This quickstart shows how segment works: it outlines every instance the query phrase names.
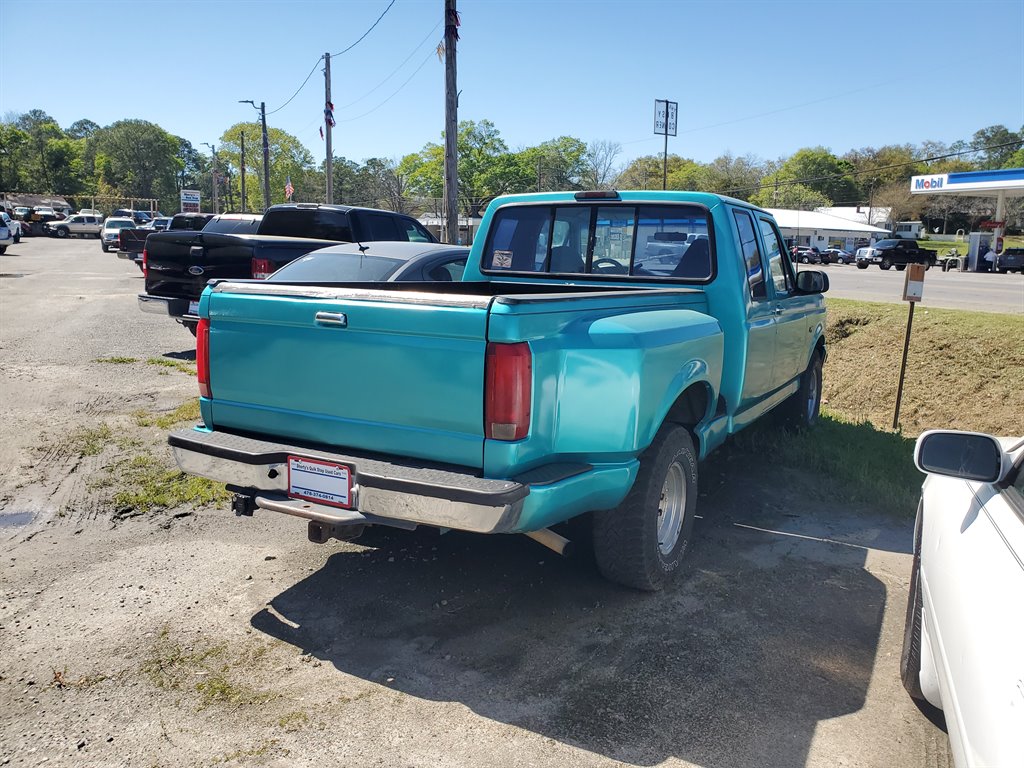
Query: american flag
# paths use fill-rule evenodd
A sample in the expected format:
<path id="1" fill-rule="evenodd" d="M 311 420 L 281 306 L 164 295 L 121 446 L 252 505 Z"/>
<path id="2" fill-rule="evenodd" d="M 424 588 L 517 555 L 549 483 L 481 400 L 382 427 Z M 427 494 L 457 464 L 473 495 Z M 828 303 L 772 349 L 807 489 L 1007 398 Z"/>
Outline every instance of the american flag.
<path id="1" fill-rule="evenodd" d="M 290 200 L 294 193 L 294 188 L 291 181 L 289 176 L 287 179 L 286 184 L 284 189 L 286 197 L 286 199 Z"/>

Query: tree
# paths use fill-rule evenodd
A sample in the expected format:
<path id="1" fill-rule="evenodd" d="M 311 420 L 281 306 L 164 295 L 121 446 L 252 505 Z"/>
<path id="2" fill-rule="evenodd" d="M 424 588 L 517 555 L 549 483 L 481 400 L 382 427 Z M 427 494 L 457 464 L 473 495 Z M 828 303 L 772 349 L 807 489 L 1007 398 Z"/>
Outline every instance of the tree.
<path id="1" fill-rule="evenodd" d="M 99 124 L 87 119 L 80 119 L 67 128 L 66 132 L 67 136 L 72 139 L 86 139 L 92 137 L 100 128 Z"/>
<path id="2" fill-rule="evenodd" d="M 535 170 L 531 171 L 519 155 L 510 153 L 497 128 L 489 121 L 463 121 L 459 123 L 457 142 L 459 195 L 462 212 L 472 217 L 495 196 L 509 192 L 526 190 L 535 179 Z M 405 156 L 397 169 L 408 179 L 409 190 L 424 197 L 443 198 L 443 168 L 444 148 L 441 144 L 428 143 L 418 154 Z"/>
<path id="3" fill-rule="evenodd" d="M 364 173 L 369 177 L 374 195 L 375 206 L 401 213 L 412 213 L 412 208 L 411 202 L 407 196 L 408 177 L 400 171 L 399 165 L 394 159 L 371 158 L 364 163 Z"/>
<path id="4" fill-rule="evenodd" d="M 181 165 L 178 156 L 181 141 L 154 124 L 143 120 L 131 119 L 118 121 L 94 134 L 97 167 L 101 180 L 124 196 L 132 198 L 154 198 L 159 200 L 161 207 L 176 208 L 178 201 L 176 178 Z"/>
<path id="5" fill-rule="evenodd" d="M 854 166 L 849 160 L 841 160 L 824 147 L 802 148 L 782 163 L 778 171 L 765 177 L 762 182 L 765 186 L 773 186 L 775 181 L 797 183 L 816 191 L 829 199 L 848 203 L 860 199 L 860 190 L 853 176 Z"/>
<path id="6" fill-rule="evenodd" d="M 616 159 L 621 152 L 621 143 L 605 140 L 589 142 L 584 158 L 584 176 L 583 186 L 594 190 L 610 188 L 617 174 L 615 165 Z"/>
<path id="7" fill-rule="evenodd" d="M 285 202 L 285 184 L 290 177 L 295 190 L 294 200 L 323 201 L 325 193 L 321 176 L 316 170 L 313 156 L 295 136 L 278 128 L 268 127 L 270 169 L 271 204 Z M 241 132 L 245 132 L 247 138 L 246 153 L 247 174 L 251 172 L 256 181 L 254 185 L 247 184 L 247 204 L 250 210 L 263 210 L 262 186 L 263 174 L 262 156 L 260 148 L 261 126 L 257 123 L 238 123 L 225 130 L 219 139 L 218 155 L 222 171 L 231 170 L 233 188 L 240 166 L 240 152 Z"/>
<path id="8" fill-rule="evenodd" d="M 19 158 L 29 142 L 29 134 L 10 123 L 0 123 L 0 190 L 7 191 L 17 190 L 22 187 L 21 181 Z"/>
<path id="9" fill-rule="evenodd" d="M 532 175 L 536 181 L 531 181 L 528 187 L 511 191 L 524 191 L 528 189 L 538 191 L 569 190 L 582 188 L 586 169 L 586 159 L 587 147 L 582 141 L 568 136 L 563 136 L 517 152 L 518 160 L 522 163 L 524 173 Z"/>
<path id="10" fill-rule="evenodd" d="M 813 210 L 819 207 L 828 207 L 832 205 L 832 201 L 820 192 L 802 184 L 788 183 L 781 183 L 778 187 L 771 185 L 764 185 L 754 194 L 749 197 L 750 202 L 763 207 L 797 210 Z"/>
<path id="11" fill-rule="evenodd" d="M 769 170 L 768 164 L 752 155 L 736 157 L 728 152 L 705 165 L 701 165 L 694 175 L 690 189 L 725 194 L 742 199 L 747 199 L 756 192 Z"/>
<path id="12" fill-rule="evenodd" d="M 877 188 L 873 193 L 871 203 L 872 207 L 886 207 L 890 209 L 889 220 L 892 226 L 899 222 L 917 219 L 920 215 L 924 202 L 921 198 L 912 196 L 910 192 L 910 184 L 901 181 L 888 184 Z"/>
<path id="13" fill-rule="evenodd" d="M 624 168 L 615 180 L 615 187 L 619 189 L 632 189 L 641 190 L 662 188 L 663 166 L 663 158 L 659 155 L 649 155 L 635 159 Z M 668 181 L 667 186 L 671 189 L 693 189 L 691 181 L 699 167 L 694 161 L 671 153 L 667 158 Z"/>
<path id="14" fill-rule="evenodd" d="M 887 145 L 876 149 L 871 147 L 848 151 L 842 159 L 852 167 L 860 191 L 857 199 L 864 200 L 869 198 L 873 189 L 896 183 L 909 183 L 910 176 L 927 172 L 927 165 L 918 162 L 918 158 L 932 156 L 928 154 L 922 155 L 910 144 L 903 145 Z M 948 148 L 942 148 L 937 154 L 945 154 Z M 933 145 L 932 151 L 940 148 Z"/>
<path id="15" fill-rule="evenodd" d="M 1007 160 L 1024 145 L 1024 128 L 1018 133 L 1012 132 L 1002 125 L 994 125 L 975 131 L 969 146 L 976 151 L 976 161 L 979 167 L 986 170 L 1004 168 Z"/>

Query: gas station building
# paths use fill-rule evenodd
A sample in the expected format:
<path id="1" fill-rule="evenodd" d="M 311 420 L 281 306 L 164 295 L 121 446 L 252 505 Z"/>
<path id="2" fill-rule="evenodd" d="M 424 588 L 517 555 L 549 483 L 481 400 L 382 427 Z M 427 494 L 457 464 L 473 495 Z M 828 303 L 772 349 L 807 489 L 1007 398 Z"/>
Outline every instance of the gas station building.
<path id="1" fill-rule="evenodd" d="M 910 192 L 915 195 L 934 194 L 951 194 L 964 196 L 996 198 L 996 210 L 992 232 L 972 232 L 969 236 L 967 267 L 968 271 L 978 271 L 979 261 L 991 246 L 997 254 L 1002 252 L 1007 198 L 1024 196 L 1024 168 L 1007 169 L 914 176 L 910 182 Z"/>

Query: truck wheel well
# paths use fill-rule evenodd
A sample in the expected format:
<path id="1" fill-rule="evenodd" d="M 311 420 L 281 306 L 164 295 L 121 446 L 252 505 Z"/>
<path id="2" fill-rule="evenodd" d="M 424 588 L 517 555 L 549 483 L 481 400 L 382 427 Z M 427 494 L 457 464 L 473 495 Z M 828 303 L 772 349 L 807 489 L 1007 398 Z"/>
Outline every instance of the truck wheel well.
<path id="1" fill-rule="evenodd" d="M 702 421 L 707 414 L 708 404 L 711 394 L 709 387 L 704 383 L 695 383 L 682 392 L 673 404 L 665 418 L 665 423 L 677 423 L 691 428 Z"/>

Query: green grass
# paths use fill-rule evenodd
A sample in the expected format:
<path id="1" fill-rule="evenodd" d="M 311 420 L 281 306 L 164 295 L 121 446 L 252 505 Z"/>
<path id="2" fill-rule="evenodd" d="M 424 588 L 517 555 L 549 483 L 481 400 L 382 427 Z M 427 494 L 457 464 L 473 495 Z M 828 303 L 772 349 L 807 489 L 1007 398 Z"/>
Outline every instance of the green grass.
<path id="1" fill-rule="evenodd" d="M 818 498 L 865 505 L 902 517 L 914 515 L 923 477 L 913 465 L 914 438 L 926 429 L 941 428 L 980 431 L 1000 435 L 1024 435 L 1024 326 L 1024 316 L 916 308 L 898 430 L 891 429 L 907 316 L 907 305 L 828 299 L 827 343 L 829 354 L 824 370 L 822 419 L 814 430 L 794 435 L 781 429 L 776 419 L 766 418 L 736 436 L 733 447 L 742 454 L 742 460 L 763 471 L 794 470 L 804 474 L 808 493 Z"/>
<path id="2" fill-rule="evenodd" d="M 899 517 L 914 513 L 922 479 L 912 460 L 914 440 L 897 433 L 880 429 L 866 421 L 854 421 L 828 409 L 824 409 L 818 425 L 811 431 L 793 433 L 780 429 L 773 418 L 753 426 L 736 436 L 736 448 L 770 465 L 802 469 L 813 476 L 813 493 L 820 498 L 847 503 L 863 503 Z"/>
<path id="3" fill-rule="evenodd" d="M 252 653 L 238 653 L 231 651 L 226 643 L 212 643 L 201 641 L 188 648 L 172 638 L 168 628 L 164 628 L 150 648 L 141 670 L 156 687 L 164 690 L 194 692 L 197 696 L 198 709 L 202 709 L 215 704 L 226 704 L 236 706 L 261 704 L 275 698 L 275 694 L 257 690 L 238 680 L 238 674 L 252 662 Z"/>
<path id="4" fill-rule="evenodd" d="M 186 422 L 197 422 L 200 418 L 199 399 L 194 399 L 185 402 L 169 413 L 161 414 L 151 414 L 143 410 L 138 410 L 133 413 L 136 424 L 141 427 L 155 426 L 165 430 Z"/>
<path id="5" fill-rule="evenodd" d="M 113 434 L 111 428 L 106 423 L 95 427 L 82 428 L 74 432 L 67 438 L 72 451 L 83 457 L 98 455 L 107 445 L 113 441 Z"/>
<path id="6" fill-rule="evenodd" d="M 110 364 L 128 364 L 138 362 L 138 358 L 118 356 L 111 356 L 113 357 L 99 358 L 96 359 L 92 362 Z"/>
<path id="7" fill-rule="evenodd" d="M 208 479 L 186 474 L 171 468 L 151 455 L 144 453 L 122 460 L 107 470 L 121 488 L 112 496 L 116 510 L 130 510 L 145 512 L 158 508 L 173 508 L 187 504 L 204 506 L 227 501 L 230 497 L 223 484 L 213 482 Z"/>
<path id="8" fill-rule="evenodd" d="M 147 359 L 147 364 L 174 370 L 191 375 L 196 375 L 196 369 L 194 365 L 184 361 L 167 358 L 158 358 L 155 357 Z"/>
<path id="9" fill-rule="evenodd" d="M 1024 435 L 1024 343 L 1024 320 L 1023 316 L 917 307 L 914 318 L 900 418 L 901 432 L 914 437 L 926 429 L 940 428 L 972 430 L 1004 435 Z M 885 429 L 892 424 L 908 310 L 906 305 L 827 299 L 828 319 L 826 334 L 829 356 L 824 369 L 823 399 L 830 410 L 852 423 L 868 422 Z"/>

